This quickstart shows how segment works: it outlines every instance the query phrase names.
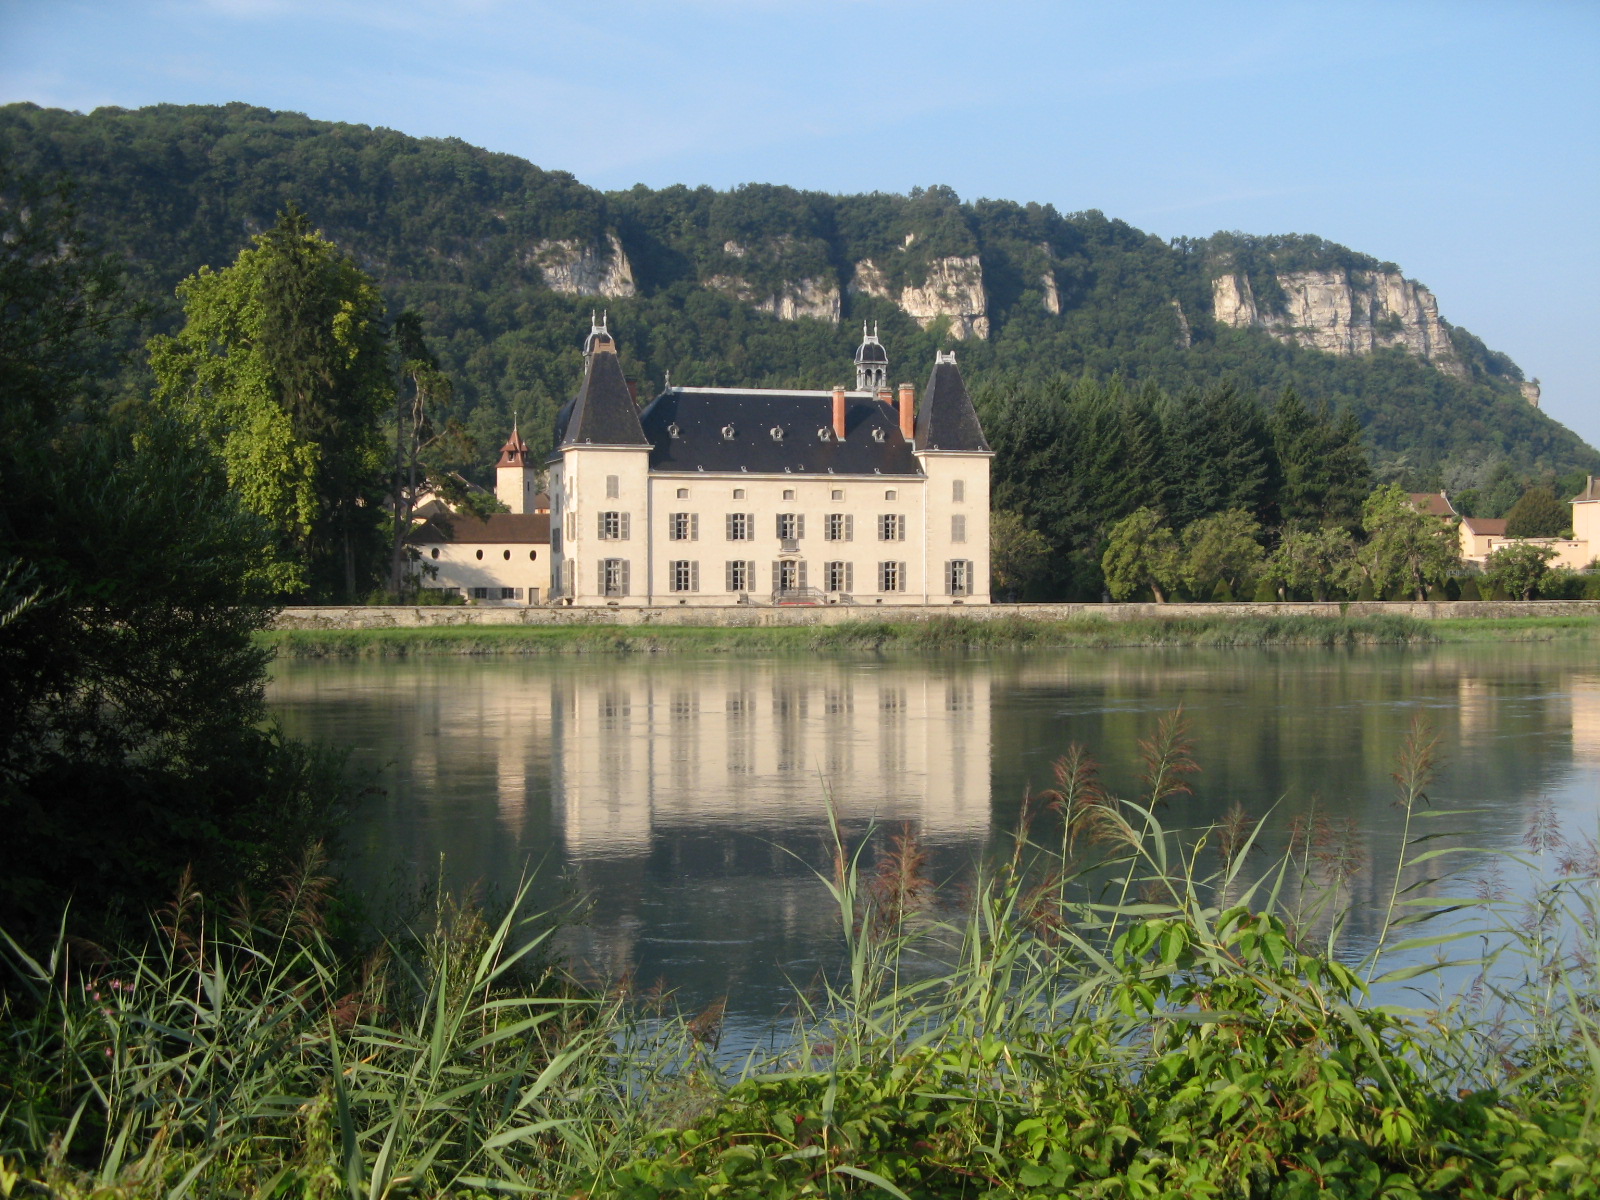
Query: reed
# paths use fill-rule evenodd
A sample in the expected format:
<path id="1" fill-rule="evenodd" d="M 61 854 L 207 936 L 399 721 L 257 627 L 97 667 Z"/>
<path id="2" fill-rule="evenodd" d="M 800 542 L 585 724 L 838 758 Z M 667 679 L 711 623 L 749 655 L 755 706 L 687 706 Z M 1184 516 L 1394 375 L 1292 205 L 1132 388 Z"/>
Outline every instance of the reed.
<path id="1" fill-rule="evenodd" d="M 913 621 L 863 619 L 820 626 L 450 626 L 410 629 L 278 630 L 257 636 L 283 658 L 595 654 L 872 653 L 960 652 L 1022 648 L 1223 647 L 1408 645 L 1436 641 L 1442 624 L 1392 615 L 1345 618 L 1291 615 L 1109 619 L 1095 615 L 1055 621 L 1012 616 L 991 620 L 952 616 Z"/>

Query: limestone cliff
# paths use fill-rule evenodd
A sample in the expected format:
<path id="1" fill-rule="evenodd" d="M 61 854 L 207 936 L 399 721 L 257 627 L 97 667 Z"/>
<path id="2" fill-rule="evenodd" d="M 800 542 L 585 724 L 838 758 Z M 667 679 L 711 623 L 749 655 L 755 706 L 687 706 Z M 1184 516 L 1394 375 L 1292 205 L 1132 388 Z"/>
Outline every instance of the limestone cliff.
<path id="1" fill-rule="evenodd" d="M 631 266 L 616 235 L 608 232 L 604 244 L 571 240 L 547 239 L 536 244 L 524 256 L 524 262 L 539 269 L 548 288 L 566 294 L 623 298 L 635 296 L 637 290 Z"/>
<path id="2" fill-rule="evenodd" d="M 809 317 L 837 324 L 840 318 L 841 294 L 836 280 L 824 277 L 804 278 L 784 282 L 775 290 L 757 287 L 741 276 L 715 275 L 705 279 L 705 286 L 721 291 L 783 320 Z"/>
<path id="3" fill-rule="evenodd" d="M 851 293 L 891 299 L 925 329 L 941 317 L 949 319 L 951 336 L 958 340 L 974 337 L 981 340 L 988 339 L 990 327 L 980 259 L 975 255 L 934 258 L 929 264 L 922 285 L 905 285 L 895 294 L 885 272 L 869 258 L 856 263 L 849 289 Z"/>
<path id="4" fill-rule="evenodd" d="M 1467 374 L 1439 315 L 1435 298 L 1427 288 L 1392 271 L 1339 269 L 1287 272 L 1274 276 L 1282 295 L 1282 309 L 1271 310 L 1258 303 L 1249 279 L 1244 273 L 1225 272 L 1213 280 L 1213 314 L 1218 322 L 1236 328 L 1261 328 L 1284 342 L 1341 356 L 1363 356 L 1381 348 L 1398 347 L 1453 376 Z"/>

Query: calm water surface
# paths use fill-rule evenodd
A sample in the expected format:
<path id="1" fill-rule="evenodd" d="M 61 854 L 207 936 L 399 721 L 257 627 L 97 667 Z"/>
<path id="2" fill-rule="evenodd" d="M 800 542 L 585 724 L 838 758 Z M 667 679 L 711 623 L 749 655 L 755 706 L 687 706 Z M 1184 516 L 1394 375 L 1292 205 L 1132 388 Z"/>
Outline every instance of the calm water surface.
<path id="1" fill-rule="evenodd" d="M 1051 784 L 1051 762 L 1074 740 L 1092 748 L 1111 787 L 1136 794 L 1137 745 L 1167 710 L 1183 705 L 1202 773 L 1164 815 L 1171 826 L 1206 826 L 1236 801 L 1281 833 L 1295 816 L 1316 810 L 1352 824 L 1364 866 L 1351 885 L 1354 939 L 1370 937 L 1400 837 L 1391 770 L 1413 715 L 1426 714 L 1441 737 L 1443 764 L 1430 794 L 1436 807 L 1473 810 L 1447 824 L 1462 846 L 1518 848 L 1534 809 L 1551 805 L 1567 830 L 1593 833 L 1600 814 L 1600 661 L 1589 646 L 1551 645 L 1343 651 L 1080 651 L 941 658 L 438 658 L 408 661 L 288 661 L 277 664 L 268 697 L 291 734 L 353 747 L 355 764 L 375 772 L 380 789 L 356 814 L 344 846 L 349 876 L 382 906 L 439 880 L 505 896 L 535 867 L 540 899 L 587 898 L 587 919 L 567 933 L 569 951 L 598 976 L 665 982 L 689 1008 L 726 995 L 730 1014 L 748 1027 L 774 1017 L 832 958 L 836 940 L 829 898 L 811 870 L 826 861 L 825 795 L 830 792 L 850 831 L 910 822 L 933 850 L 934 875 L 955 879 L 1013 825 L 1024 790 Z"/>

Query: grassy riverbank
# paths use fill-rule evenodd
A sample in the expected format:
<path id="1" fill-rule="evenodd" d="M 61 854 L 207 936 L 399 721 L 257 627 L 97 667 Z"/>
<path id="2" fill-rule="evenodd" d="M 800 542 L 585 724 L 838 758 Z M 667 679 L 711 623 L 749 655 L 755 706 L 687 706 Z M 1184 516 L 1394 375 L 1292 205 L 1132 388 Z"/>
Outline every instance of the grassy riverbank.
<path id="1" fill-rule="evenodd" d="M 925 874 L 923 851 L 909 835 L 836 845 L 835 868 L 816 883 L 836 901 L 838 967 L 819 995 L 799 999 L 795 1035 L 773 1056 L 731 1067 L 716 1060 L 718 1009 L 676 1020 L 622 992 L 603 997 L 574 987 L 538 958 L 549 922 L 492 921 L 452 903 L 366 954 L 336 951 L 323 933 L 329 887 L 315 858 L 258 906 L 210 904 L 186 891 L 152 919 L 149 939 L 118 950 L 58 943 L 53 956 L 0 945 L 14 973 L 0 1013 L 0 1195 L 108 1199 L 559 1196 L 575 1200 L 809 1197 L 975 1200 L 979 1197 L 1600 1197 L 1600 1029 L 1595 1010 L 1600 908 L 1594 841 L 1540 821 L 1527 861 L 1419 892 L 1418 869 L 1443 882 L 1478 858 L 1440 838 L 1451 817 L 1428 800 L 1431 740 L 1418 728 L 1396 773 L 1408 847 L 1392 878 L 1351 883 L 1361 868 L 1320 827 L 1304 829 L 1278 863 L 1256 863 L 1252 822 L 1240 813 L 1199 839 L 1169 834 L 1154 813 L 1194 769 L 1179 721 L 1167 720 L 1146 743 L 1143 790 L 1135 801 L 1109 797 L 1077 747 L 1057 764 L 1055 790 L 1032 798 L 1012 853 L 942 887 Z M 1340 951 L 1341 907 L 1357 892 L 1381 914 L 1375 949 L 1357 961 Z M 1465 993 L 1438 995 L 1431 954 L 1474 979 Z M 1406 1006 L 1379 1004 L 1369 987 L 1405 983 Z M 1510 870 L 1530 872 L 1526 891 L 1508 887 Z"/>
<path id="2" fill-rule="evenodd" d="M 342 630 L 278 630 L 258 636 L 284 658 L 399 657 L 442 655 L 658 654 L 885 652 L 955 651 L 1014 648 L 1227 647 L 1397 645 L 1445 642 L 1600 640 L 1600 617 L 1537 617 L 1516 619 L 1427 621 L 1396 615 L 1342 618 L 1305 615 L 1108 619 L 1090 616 L 1065 620 L 940 618 L 914 622 L 866 620 L 826 626 L 719 627 L 703 626 L 452 626 Z"/>

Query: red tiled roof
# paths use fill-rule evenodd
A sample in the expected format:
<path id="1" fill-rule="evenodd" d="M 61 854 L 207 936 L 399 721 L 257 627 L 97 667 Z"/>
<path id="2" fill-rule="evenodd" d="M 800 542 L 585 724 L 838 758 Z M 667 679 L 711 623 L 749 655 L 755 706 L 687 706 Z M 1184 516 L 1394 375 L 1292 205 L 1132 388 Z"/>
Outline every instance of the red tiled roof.
<path id="1" fill-rule="evenodd" d="M 1472 534 L 1479 536 L 1504 536 L 1506 528 L 1506 519 L 1502 518 L 1495 519 L 1487 518 L 1463 517 L 1462 522 Z"/>
<path id="2" fill-rule="evenodd" d="M 1446 494 L 1442 493 L 1408 493 L 1409 497 L 1413 504 L 1420 509 L 1433 515 L 1441 517 L 1449 517 L 1457 515 Z"/>

